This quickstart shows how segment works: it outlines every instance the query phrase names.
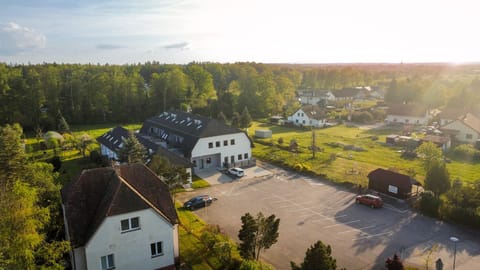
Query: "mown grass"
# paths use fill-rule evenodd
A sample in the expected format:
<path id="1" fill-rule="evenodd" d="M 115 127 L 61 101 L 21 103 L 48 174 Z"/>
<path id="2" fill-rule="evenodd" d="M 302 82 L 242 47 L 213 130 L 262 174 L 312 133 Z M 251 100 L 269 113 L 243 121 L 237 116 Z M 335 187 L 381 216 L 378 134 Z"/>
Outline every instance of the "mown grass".
<path id="1" fill-rule="evenodd" d="M 367 174 L 377 168 L 390 168 L 406 174 L 412 169 L 416 173 L 415 177 L 422 182 L 424 178 L 424 172 L 419 159 L 405 159 L 401 157 L 400 148 L 384 145 L 386 135 L 394 133 L 400 134 L 401 130 L 393 128 L 364 130 L 359 128 L 342 125 L 328 128 L 315 130 L 317 147 L 321 148 L 321 152 L 317 152 L 315 158 L 312 157 L 312 152 L 309 148 L 312 143 L 312 131 L 282 126 L 273 126 L 269 124 L 255 122 L 249 130 L 250 135 L 254 136 L 255 129 L 271 129 L 273 134 L 272 139 L 256 139 L 260 143 L 256 143 L 252 151 L 255 156 L 263 160 L 274 162 L 278 164 L 290 167 L 301 167 L 308 171 L 321 175 L 335 182 L 345 182 L 365 185 L 368 181 Z M 457 178 L 467 181 L 472 181 L 480 178 L 480 164 L 453 160 L 447 167 L 453 180 Z M 299 144 L 298 153 L 293 153 L 287 150 L 292 138 Z M 345 150 L 341 145 L 354 145 L 366 151 Z M 283 144 L 279 145 L 278 139 L 283 138 Z M 272 146 L 263 144 L 274 144 Z"/>

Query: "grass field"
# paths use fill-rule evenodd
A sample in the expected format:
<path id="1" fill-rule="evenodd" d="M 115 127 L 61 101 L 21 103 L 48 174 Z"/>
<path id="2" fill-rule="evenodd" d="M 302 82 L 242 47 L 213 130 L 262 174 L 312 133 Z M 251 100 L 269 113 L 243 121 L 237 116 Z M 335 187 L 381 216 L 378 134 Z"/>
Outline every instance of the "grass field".
<path id="1" fill-rule="evenodd" d="M 369 182 L 367 176 L 370 171 L 380 167 L 393 169 L 405 174 L 412 169 L 416 174 L 415 176 L 421 183 L 424 179 L 424 173 L 419 159 L 405 159 L 401 157 L 400 148 L 384 145 L 386 135 L 394 133 L 398 134 L 402 131 L 396 129 L 363 129 L 343 125 L 322 129 L 315 129 L 316 146 L 320 148 L 314 159 L 310 147 L 312 143 L 312 131 L 282 126 L 273 126 L 269 124 L 256 122 L 249 129 L 249 133 L 253 138 L 255 129 L 271 129 L 273 135 L 271 139 L 262 139 L 257 141 L 268 144 L 273 144 L 273 146 L 256 143 L 253 152 L 254 156 L 264 160 L 275 162 L 287 166 L 301 168 L 323 176 L 335 182 L 346 182 L 365 185 Z M 447 167 L 453 180 L 457 178 L 466 181 L 472 181 L 480 178 L 480 164 L 462 162 L 453 160 Z M 298 153 L 292 153 L 287 149 L 293 138 L 299 146 Z M 346 150 L 349 146 L 354 146 L 364 151 Z M 283 143 L 279 146 L 278 139 L 283 138 Z"/>

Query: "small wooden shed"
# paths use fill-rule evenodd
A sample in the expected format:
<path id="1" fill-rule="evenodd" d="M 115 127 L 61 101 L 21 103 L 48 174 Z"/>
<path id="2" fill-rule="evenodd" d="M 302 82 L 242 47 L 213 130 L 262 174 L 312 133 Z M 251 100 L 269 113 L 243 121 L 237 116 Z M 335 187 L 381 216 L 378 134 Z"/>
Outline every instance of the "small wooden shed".
<path id="1" fill-rule="evenodd" d="M 392 171 L 379 168 L 372 171 L 366 176 L 370 179 L 369 180 L 368 188 L 388 195 L 402 199 L 408 198 L 411 192 L 412 188 L 412 180 L 410 176 L 402 174 Z"/>

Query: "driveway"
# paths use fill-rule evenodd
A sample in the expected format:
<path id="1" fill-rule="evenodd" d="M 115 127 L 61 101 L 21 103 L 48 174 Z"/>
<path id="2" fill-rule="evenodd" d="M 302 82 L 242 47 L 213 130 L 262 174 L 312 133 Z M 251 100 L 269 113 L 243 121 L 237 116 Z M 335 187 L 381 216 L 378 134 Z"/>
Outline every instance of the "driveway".
<path id="1" fill-rule="evenodd" d="M 195 173 L 200 177 L 205 180 L 211 185 L 215 185 L 227 183 L 238 180 L 244 181 L 250 179 L 272 175 L 272 173 L 268 170 L 258 166 L 247 168 L 245 170 L 245 176 L 241 178 L 237 178 L 233 176 L 228 175 L 216 169 L 205 170 Z"/>
<path id="2" fill-rule="evenodd" d="M 237 236 L 241 225 L 240 217 L 247 212 L 255 215 L 260 211 L 267 215 L 274 214 L 281 219 L 278 242 L 261 254 L 262 259 L 274 265 L 276 269 L 290 269 L 290 261 L 301 262 L 308 247 L 318 240 L 331 245 L 338 266 L 350 269 L 381 269 L 386 259 L 397 253 L 409 264 L 425 268 L 425 261 L 429 258 L 431 269 L 435 269 L 434 262 L 439 258 L 443 259 L 444 269 L 451 269 L 453 265 L 454 244 L 448 239 L 452 236 L 458 237 L 456 260 L 456 270 L 480 269 L 480 246 L 478 233 L 469 232 L 462 229 L 421 215 L 411 211 L 399 209 L 392 205 L 387 204 L 381 209 L 374 209 L 354 203 L 355 194 L 346 189 L 270 166 L 266 169 L 272 174 L 238 181 L 234 181 L 187 193 L 180 194 L 177 198 L 182 202 L 197 194 L 209 194 L 219 199 L 209 207 L 195 211 L 201 218 L 211 224 L 217 224 L 232 238 L 238 240 Z"/>

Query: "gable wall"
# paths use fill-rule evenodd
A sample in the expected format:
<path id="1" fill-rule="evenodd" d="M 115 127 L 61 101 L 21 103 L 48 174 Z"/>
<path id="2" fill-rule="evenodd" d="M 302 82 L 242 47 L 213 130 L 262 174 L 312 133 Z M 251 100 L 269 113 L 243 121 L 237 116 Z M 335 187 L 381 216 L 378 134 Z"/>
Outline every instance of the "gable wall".
<path id="1" fill-rule="evenodd" d="M 177 236 L 176 227 L 167 222 L 152 209 L 146 209 L 125 214 L 107 217 L 89 241 L 85 246 L 85 251 L 86 261 L 88 269 L 100 269 L 100 258 L 109 254 L 114 254 L 115 265 L 116 269 L 155 269 L 175 264 L 174 263 L 175 254 L 178 254 L 178 240 L 173 238 Z M 140 230 L 121 233 L 121 220 L 134 217 L 140 217 Z M 151 256 L 150 243 L 163 241 L 163 251 L 164 255 L 152 258 Z"/>
<path id="2" fill-rule="evenodd" d="M 458 132 L 455 136 L 456 139 L 461 142 L 471 143 L 475 143 L 477 141 L 476 140 L 480 139 L 480 134 L 457 119 L 456 121 L 455 121 L 444 126 L 441 128 L 452 130 L 457 130 Z M 467 134 L 472 134 L 471 139 L 467 139 Z"/>

